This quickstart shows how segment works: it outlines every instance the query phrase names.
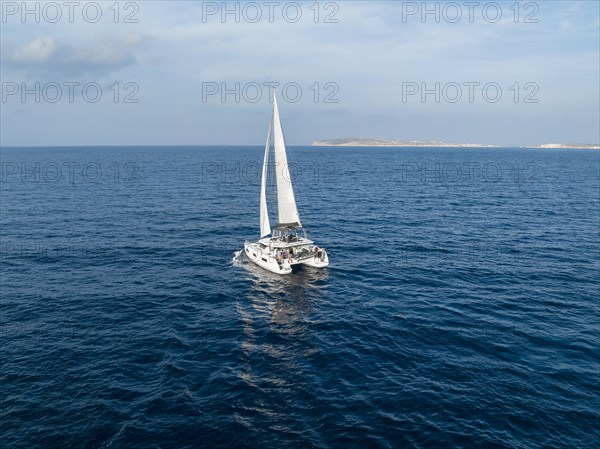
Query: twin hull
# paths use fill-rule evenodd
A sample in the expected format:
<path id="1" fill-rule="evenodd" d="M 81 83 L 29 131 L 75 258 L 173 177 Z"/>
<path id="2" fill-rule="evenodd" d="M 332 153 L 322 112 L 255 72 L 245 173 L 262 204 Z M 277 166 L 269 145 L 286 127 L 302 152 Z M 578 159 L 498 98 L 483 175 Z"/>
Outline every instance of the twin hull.
<path id="1" fill-rule="evenodd" d="M 329 265 L 328 255 L 323 248 L 317 250 L 313 249 L 312 242 L 303 246 L 296 245 L 292 246 L 277 245 L 277 246 L 261 244 L 261 242 L 253 243 L 249 242 L 245 242 L 245 253 L 248 258 L 258 265 L 274 273 L 281 274 L 288 274 L 292 272 L 292 266 L 300 264 L 316 268 L 323 268 Z M 295 250 L 296 254 L 290 254 Z"/>

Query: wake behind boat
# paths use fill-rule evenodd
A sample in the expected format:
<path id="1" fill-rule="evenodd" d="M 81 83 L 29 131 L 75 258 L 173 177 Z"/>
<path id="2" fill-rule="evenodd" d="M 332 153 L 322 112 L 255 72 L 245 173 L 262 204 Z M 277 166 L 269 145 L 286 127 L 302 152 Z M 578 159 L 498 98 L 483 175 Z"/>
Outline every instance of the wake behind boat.
<path id="1" fill-rule="evenodd" d="M 245 242 L 245 254 L 256 264 L 272 272 L 280 274 L 288 274 L 292 272 L 292 266 L 300 264 L 312 267 L 323 268 L 330 264 L 326 250 L 316 245 L 313 241 L 308 239 L 306 231 L 302 226 L 298 212 L 288 166 L 285 144 L 276 98 L 273 90 L 273 99 L 272 116 L 270 121 L 263 163 L 260 199 L 260 239 L 256 242 Z M 269 155 L 271 147 L 271 139 L 273 141 L 276 177 L 277 203 L 278 222 L 275 228 L 271 229 L 267 206 L 266 195 Z"/>

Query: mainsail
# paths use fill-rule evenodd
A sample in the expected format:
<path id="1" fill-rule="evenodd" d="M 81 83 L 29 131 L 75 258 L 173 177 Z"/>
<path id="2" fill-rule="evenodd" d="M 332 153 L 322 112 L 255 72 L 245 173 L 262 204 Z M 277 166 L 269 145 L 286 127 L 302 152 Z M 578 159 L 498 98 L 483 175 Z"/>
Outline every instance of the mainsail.
<path id="1" fill-rule="evenodd" d="M 284 138 L 279 115 L 275 92 L 273 92 L 274 136 L 274 146 L 277 193 L 278 217 L 278 226 L 300 226 L 301 224 L 295 200 L 287 159 Z M 265 176 L 263 171 L 263 185 Z"/>
<path id="2" fill-rule="evenodd" d="M 268 214 L 266 195 L 267 173 L 269 155 L 272 125 L 273 118 L 271 117 L 269 124 L 269 129 L 267 137 L 262 173 L 260 201 L 260 226 L 261 238 L 271 233 L 271 229 Z"/>

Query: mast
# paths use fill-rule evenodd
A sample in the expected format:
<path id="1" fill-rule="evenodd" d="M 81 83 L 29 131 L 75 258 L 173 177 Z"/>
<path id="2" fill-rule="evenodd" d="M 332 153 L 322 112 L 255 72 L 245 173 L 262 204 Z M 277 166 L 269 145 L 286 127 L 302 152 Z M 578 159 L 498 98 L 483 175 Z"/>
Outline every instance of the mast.
<path id="1" fill-rule="evenodd" d="M 276 172 L 277 198 L 278 212 L 278 227 L 292 227 L 301 226 L 301 222 L 299 216 L 292 185 L 291 176 L 288 164 L 283 133 L 279 115 L 278 107 L 274 88 L 273 93 L 273 112 L 274 128 L 273 132 L 274 140 L 274 149 Z"/>
<path id="2" fill-rule="evenodd" d="M 262 238 L 271 233 L 271 229 L 268 214 L 266 195 L 267 174 L 270 145 L 273 119 L 273 113 L 269 122 L 269 126 L 265 150 L 262 172 L 260 200 L 260 233 Z"/>

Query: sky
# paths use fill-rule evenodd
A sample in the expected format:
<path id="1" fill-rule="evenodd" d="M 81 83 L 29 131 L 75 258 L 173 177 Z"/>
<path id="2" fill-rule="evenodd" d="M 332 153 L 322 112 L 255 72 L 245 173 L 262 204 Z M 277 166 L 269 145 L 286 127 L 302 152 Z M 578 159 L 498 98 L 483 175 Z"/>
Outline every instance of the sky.
<path id="1" fill-rule="evenodd" d="M 309 145 L 313 140 L 349 137 L 440 141 L 515 146 L 538 145 L 548 143 L 598 143 L 600 139 L 600 1 L 403 2 L 399 1 L 249 2 L 145 1 L 111 2 L 22 2 L 2 1 L 0 71 L 2 94 L 0 117 L 0 146 L 125 145 L 261 145 L 265 141 L 270 115 L 270 86 L 275 82 L 283 127 L 289 145 Z"/>

